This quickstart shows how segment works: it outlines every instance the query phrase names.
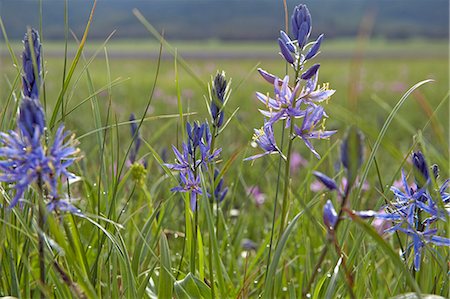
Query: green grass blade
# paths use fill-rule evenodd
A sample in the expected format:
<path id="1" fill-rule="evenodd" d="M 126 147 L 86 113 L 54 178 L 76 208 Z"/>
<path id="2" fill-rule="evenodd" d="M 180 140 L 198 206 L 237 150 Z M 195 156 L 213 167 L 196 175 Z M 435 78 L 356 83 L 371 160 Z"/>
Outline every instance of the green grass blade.
<path id="1" fill-rule="evenodd" d="M 173 282 L 171 273 L 168 271 L 171 271 L 171 261 L 170 250 L 166 236 L 162 231 L 160 239 L 160 272 L 159 277 L 158 298 L 172 298 L 173 286 L 174 282 Z"/>
<path id="2" fill-rule="evenodd" d="M 58 112 L 62 104 L 63 99 L 75 70 L 81 56 L 83 49 L 85 45 L 91 24 L 93 19 L 93 15 L 97 4 L 97 0 L 94 1 L 90 14 L 82 39 L 78 48 L 76 54 L 67 74 L 64 84 L 61 90 L 55 105 L 49 124 L 50 130 L 54 127 Z"/>
<path id="3" fill-rule="evenodd" d="M 374 144 L 363 173 L 361 177 L 360 182 L 364 182 L 368 175 L 370 169 L 372 165 L 376 154 L 390 125 L 400 108 L 412 92 L 421 86 L 434 80 L 429 79 L 419 82 L 413 86 L 405 93 L 394 107 L 388 116 L 382 128 L 379 133 L 377 138 Z M 361 194 L 363 183 L 360 183 L 358 187 L 357 192 L 356 198 L 359 198 Z"/>
<path id="4" fill-rule="evenodd" d="M 291 234 L 296 223 L 303 213 L 303 211 L 295 216 L 289 224 L 284 232 L 281 237 L 277 245 L 274 253 L 273 258 L 269 266 L 267 276 L 271 279 L 267 279 L 265 286 L 264 285 L 263 298 L 268 299 L 273 298 L 273 293 L 272 295 L 274 285 L 274 281 L 276 276 L 276 270 L 285 246 L 290 235 Z"/>
<path id="5" fill-rule="evenodd" d="M 361 229 L 375 241 L 378 246 L 382 249 L 392 262 L 395 266 L 396 270 L 400 272 L 398 277 L 404 277 L 409 286 L 413 289 L 420 298 L 421 291 L 419 286 L 414 278 L 407 268 L 403 261 L 399 256 L 383 238 L 375 231 L 373 227 L 358 217 L 356 216 L 351 216 L 353 222 L 357 224 Z"/>

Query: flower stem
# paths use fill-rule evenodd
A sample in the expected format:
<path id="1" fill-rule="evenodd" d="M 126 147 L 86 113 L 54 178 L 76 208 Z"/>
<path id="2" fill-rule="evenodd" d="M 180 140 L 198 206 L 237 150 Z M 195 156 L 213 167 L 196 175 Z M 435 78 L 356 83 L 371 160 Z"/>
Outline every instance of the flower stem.
<path id="1" fill-rule="evenodd" d="M 291 137 L 293 133 L 294 126 L 293 122 L 293 118 L 292 117 L 290 127 L 289 138 L 286 164 L 285 165 L 285 179 L 284 192 L 282 204 L 281 216 L 281 220 L 278 237 L 278 241 L 280 239 L 284 230 L 287 216 L 288 196 L 289 191 L 290 171 L 290 163 L 291 155 L 293 140 Z"/>
<path id="2" fill-rule="evenodd" d="M 306 288 L 304 289 L 302 293 L 304 298 L 306 298 L 314 281 L 316 277 L 317 273 L 319 273 L 319 269 L 324 260 L 325 257 L 328 250 L 328 248 L 326 245 L 322 250 L 321 254 L 309 280 L 307 284 L 306 283 Z"/>
<path id="3" fill-rule="evenodd" d="M 281 220 L 278 238 L 278 240 L 280 239 L 284 230 L 287 216 L 288 196 L 289 191 L 290 169 L 290 164 L 292 147 L 294 139 L 292 137 L 294 130 L 294 122 L 295 118 L 292 116 L 290 116 L 289 121 L 290 121 L 289 136 L 288 148 L 286 157 L 287 157 L 285 168 L 285 179 L 284 192 L 282 204 Z M 295 71 L 295 77 L 294 84 L 296 85 L 299 78 L 300 67 L 298 66 Z M 294 108 L 296 105 L 296 99 L 294 99 L 292 105 Z M 300 54 L 297 62 L 297 66 L 300 62 Z M 284 129 L 284 122 L 283 127 Z"/>
<path id="4" fill-rule="evenodd" d="M 219 236 L 219 203 L 217 199 L 217 203 L 215 197 L 215 195 L 214 191 L 215 191 L 216 182 L 214 176 L 214 167 L 211 167 L 210 170 L 211 193 L 211 195 L 213 205 L 215 201 L 216 203 L 216 237 L 218 240 Z M 211 146 L 210 151 L 214 153 L 214 149 L 217 131 L 217 127 L 213 124 L 212 136 L 211 141 Z"/>
<path id="5" fill-rule="evenodd" d="M 271 233 L 269 245 L 269 249 L 267 261 L 266 265 L 265 278 L 265 283 L 267 280 L 267 275 L 270 263 L 273 241 L 275 226 L 275 221 L 277 212 L 278 194 L 280 182 L 280 178 L 282 159 L 283 161 L 281 154 L 279 158 L 278 168 L 278 172 L 275 196 L 273 213 L 272 220 Z M 284 150 L 283 149 L 284 137 L 285 134 L 283 129 L 281 139 L 281 144 L 280 151 Z M 285 125 L 285 121 L 283 121 L 283 128 Z"/>
<path id="6" fill-rule="evenodd" d="M 43 192 L 42 181 L 41 177 L 39 176 L 37 181 L 38 185 L 39 192 L 38 205 L 38 254 L 39 258 L 40 280 L 42 287 L 45 287 L 46 283 L 45 254 L 44 241 L 44 228 L 45 218 L 44 211 L 45 207 L 43 202 L 44 198 Z M 46 298 L 45 293 L 41 290 L 41 299 Z"/>
<path id="7" fill-rule="evenodd" d="M 332 239 L 331 239 L 335 244 L 335 248 L 338 249 L 339 247 L 335 236 L 338 226 L 342 219 L 342 215 L 348 198 L 349 192 L 345 192 L 343 196 L 341 207 L 340 211 L 339 211 L 336 223 L 332 229 L 328 233 L 328 234 L 332 234 Z M 328 248 L 326 245 L 322 251 L 322 252 L 318 261 L 315 267 L 311 277 L 308 282 L 305 289 L 304 289 L 303 293 L 304 297 L 309 291 L 313 283 L 318 272 L 318 270 L 323 262 L 327 252 Z M 350 291 L 350 295 L 354 298 L 354 295 L 351 287 L 349 287 Z M 343 264 L 346 269 L 345 261 L 343 259 Z M 346 270 L 345 270 L 347 275 L 348 271 Z M 339 255 L 342 252 L 338 252 Z"/>

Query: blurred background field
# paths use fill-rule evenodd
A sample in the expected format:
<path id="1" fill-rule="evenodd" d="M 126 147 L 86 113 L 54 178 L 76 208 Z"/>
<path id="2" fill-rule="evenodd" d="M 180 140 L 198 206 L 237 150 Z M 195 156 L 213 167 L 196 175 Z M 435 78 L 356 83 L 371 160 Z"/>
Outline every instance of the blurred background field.
<path id="1" fill-rule="evenodd" d="M 238 147 L 248 143 L 253 128 L 262 124 L 255 115 L 258 105 L 254 95 L 256 91 L 267 92 L 271 90 L 255 71 L 260 67 L 280 76 L 286 72 L 276 41 L 279 29 L 285 27 L 283 1 L 224 1 L 216 0 L 128 1 L 102 0 L 98 3 L 84 55 L 87 62 L 96 52 L 96 57 L 88 69 L 96 91 L 107 85 L 108 80 L 119 80 L 110 94 L 105 89 L 96 97 L 104 106 L 111 95 L 113 110 L 119 121 L 125 121 L 131 112 L 139 112 L 146 100 L 155 75 L 159 44 L 133 14 L 132 9 L 137 8 L 166 37 L 168 41 L 186 61 L 201 83 L 179 65 L 179 85 L 184 106 L 205 118 L 207 114 L 204 104 L 207 83 L 217 70 L 224 70 L 233 81 L 233 92 L 228 109 L 228 114 L 240 107 L 236 120 L 247 125 L 232 124 L 234 128 L 245 131 L 232 138 Z M 352 106 L 348 103 L 357 103 L 356 111 L 371 138 L 375 137 L 389 110 L 409 87 L 424 79 L 434 79 L 435 83 L 429 85 L 416 92 L 401 110 L 404 122 L 399 120 L 392 131 L 391 154 L 398 156 L 400 143 L 406 148 L 411 142 L 411 133 L 424 125 L 432 112 L 446 96 L 449 89 L 448 58 L 448 2 L 439 0 L 428 1 L 426 5 L 417 0 L 408 1 L 364 0 L 322 1 L 302 1 L 309 5 L 313 17 L 313 38 L 321 32 L 326 33 L 319 60 L 321 64 L 320 81 L 327 82 L 337 91 L 329 106 L 331 127 L 344 128 L 348 122 L 346 111 Z M 21 40 L 25 26 L 42 27 L 46 76 L 46 93 L 50 110 L 59 91 L 64 64 L 64 17 L 65 1 L 4 1 L 0 2 L 0 13 L 13 50 L 18 58 L 22 47 Z M 150 115 L 177 113 L 177 104 L 173 50 L 163 48 L 163 59 Z M 77 45 L 72 36 L 81 37 L 91 6 L 91 1 L 67 1 L 68 39 L 68 63 L 75 54 Z M 5 43 L 0 43 L 0 70 L 2 74 L 0 85 L 6 87 L 14 81 L 15 71 Z M 445 152 L 448 141 L 448 117 L 446 109 L 441 109 L 436 118 L 441 123 L 429 129 L 430 138 L 438 138 Z M 78 83 L 72 87 L 67 106 L 74 107 L 92 93 L 83 72 Z M 81 135 L 92 129 L 93 121 L 79 117 L 79 113 L 90 116 L 90 105 L 85 104 L 67 119 L 75 125 L 77 134 Z M 162 148 L 174 141 L 169 136 L 160 140 Z M 4 98 L 10 88 L 0 88 L 0 95 Z M 290 10 L 299 1 L 286 1 Z M 144 133 L 151 134 L 153 125 L 149 124 Z M 103 50 L 103 43 L 112 32 L 111 37 Z M 27 17 L 18 18 L 23 12 L 26 7 Z M 175 122 L 166 129 L 172 132 Z M 110 61 L 105 60 L 105 50 Z M 107 63 L 111 71 L 107 75 Z"/>
<path id="2" fill-rule="evenodd" d="M 373 40 L 366 41 L 331 39 L 324 42 L 321 54 L 317 60 L 321 63 L 320 82 L 329 82 L 331 87 L 337 91 L 327 108 L 331 115 L 328 125 L 333 128 L 345 128 L 352 120 L 348 120 L 350 109 L 356 109 L 355 121 L 367 129 L 367 133 L 371 139 L 375 139 L 390 109 L 411 86 L 424 79 L 432 79 L 436 81 L 415 92 L 402 108 L 399 117 L 389 135 L 391 142 L 383 144 L 396 159 L 412 144 L 411 135 L 428 121 L 430 115 L 447 95 L 449 78 L 448 67 L 448 42 L 443 40 L 430 41 L 419 39 L 405 41 Z M 285 68 L 276 45 L 270 42 L 249 42 L 245 43 L 212 41 L 192 42 L 168 42 L 177 50 L 178 56 L 185 59 L 190 68 L 201 82 L 199 82 L 178 63 L 179 87 L 184 108 L 199 114 L 200 119 L 208 117 L 205 105 L 206 85 L 217 70 L 224 70 L 232 80 L 233 93 L 227 110 L 228 114 L 240 107 L 236 120 L 231 124 L 233 134 L 230 152 L 249 143 L 253 128 L 262 125 L 260 117 L 255 117 L 259 106 L 254 92 L 273 92 L 256 71 L 258 66 L 283 76 Z M 85 57 L 87 62 L 96 55 L 89 68 L 94 90 L 102 90 L 96 95 L 101 106 L 106 107 L 110 95 L 113 103 L 112 108 L 119 121 L 126 121 L 130 113 L 142 111 L 155 77 L 159 44 L 144 37 L 138 40 L 111 40 L 104 48 L 101 41 L 88 41 Z M 175 65 L 173 52 L 163 47 L 163 59 L 153 101 L 148 115 L 177 114 L 177 91 L 175 83 Z M 46 96 L 50 110 L 60 90 L 64 59 L 64 43 L 55 41 L 44 42 L 44 50 L 46 77 Z M 446 152 L 448 141 L 448 111 L 443 106 L 436 116 L 436 126 L 430 126 L 424 135 L 439 141 L 436 145 L 440 151 Z M 87 102 L 66 118 L 79 136 L 91 131 L 94 125 L 90 106 Z M 75 76 L 81 76 L 76 84 L 71 87 L 66 109 L 70 110 L 92 94 L 81 66 Z M 1 59 L 2 85 L 12 84 L 16 73 L 7 49 L 3 46 Z M 161 150 L 174 142 L 172 134 L 178 125 L 174 118 L 172 123 L 166 127 L 167 132 L 157 143 Z M 147 124 L 142 134 L 151 136 L 154 126 L 168 121 L 160 120 Z M 69 63 L 76 50 L 76 44 L 70 43 L 68 49 Z M 12 44 L 18 59 L 22 44 L 17 42 Z M 104 87 L 108 85 L 108 80 L 115 81 L 110 94 Z M 1 88 L 0 93 L 3 99 L 7 96 L 9 88 Z M 108 64 L 111 74 L 106 73 Z M 234 130 L 242 130 L 238 135 Z"/>

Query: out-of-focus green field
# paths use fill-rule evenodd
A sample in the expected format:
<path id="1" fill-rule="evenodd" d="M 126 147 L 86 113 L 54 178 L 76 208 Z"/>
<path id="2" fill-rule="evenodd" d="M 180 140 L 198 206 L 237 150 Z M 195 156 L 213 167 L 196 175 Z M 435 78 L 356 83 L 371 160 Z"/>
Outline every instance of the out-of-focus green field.
<path id="1" fill-rule="evenodd" d="M 419 40 L 402 42 L 370 41 L 365 43 L 348 40 L 324 41 L 322 52 L 327 54 L 317 59 L 321 64 L 319 83 L 327 81 L 336 92 L 326 109 L 329 115 L 328 128 L 339 129 L 339 139 L 346 127 L 354 123 L 362 127 L 370 140 L 374 141 L 390 110 L 405 92 L 414 84 L 425 79 L 435 79 L 434 83 L 428 84 L 414 93 L 401 109 L 386 137 L 386 142 L 382 144 L 390 155 L 383 157 L 383 161 L 389 162 L 390 158 L 399 158 L 411 145 L 413 135 L 426 124 L 431 114 L 445 97 L 449 89 L 447 45 L 444 41 L 427 42 Z M 225 44 L 213 41 L 204 43 L 173 43 L 181 57 L 196 53 L 205 54 L 205 59 L 193 58 L 185 60 L 200 81 L 196 81 L 178 62 L 178 83 L 184 111 L 198 112 L 196 119 L 207 118 L 204 95 L 207 91 L 206 85 L 217 70 L 224 70 L 232 81 L 232 94 L 227 110 L 228 116 L 239 106 L 239 110 L 230 130 L 226 130 L 222 137 L 227 143 L 229 152 L 248 144 L 252 134 L 252 128 L 262 125 L 262 118 L 257 109 L 263 108 L 254 95 L 256 91 L 271 92 L 273 88 L 260 77 L 255 68 L 260 67 L 280 76 L 285 76 L 285 67 L 281 57 L 277 57 L 277 47 L 268 43 Z M 96 98 L 105 112 L 110 98 L 118 122 L 127 120 L 130 113 L 142 114 L 155 78 L 157 62 L 157 44 L 153 42 L 137 41 L 115 41 L 103 48 L 100 42 L 87 43 L 85 65 L 97 50 L 99 55 L 87 67 L 94 86 L 89 87 L 86 73 L 81 63 L 75 73 L 76 83 L 72 84 L 67 97 L 66 111 L 70 111 L 95 91 L 100 90 Z M 168 49 L 163 49 L 164 58 L 161 63 L 155 91 L 148 116 L 178 113 L 175 69 L 175 62 Z M 64 44 L 55 42 L 44 43 L 45 69 L 45 86 L 48 111 L 56 100 L 62 84 L 63 56 Z M 144 136 L 158 141 L 156 148 L 160 150 L 175 142 L 177 118 L 147 122 L 143 130 Z M 448 111 L 444 105 L 424 134 L 440 151 L 447 152 L 448 136 Z M 67 116 L 68 126 L 80 136 L 91 131 L 94 127 L 91 105 L 89 101 Z M 2 75 L 1 85 L 12 84 L 16 71 L 4 48 L 0 68 Z M 221 57 L 219 53 L 233 53 L 244 58 Z M 122 80 L 108 91 L 108 81 Z M 8 88 L 1 88 L 1 98 L 5 98 Z M 76 49 L 73 44 L 68 44 L 69 53 Z M 12 48 L 20 50 L 20 43 L 13 43 Z M 327 146 L 319 143 L 319 149 Z M 253 51 L 256 58 L 249 56 Z M 158 136 L 151 135 L 158 130 Z M 165 129 L 160 131 L 162 125 Z"/>

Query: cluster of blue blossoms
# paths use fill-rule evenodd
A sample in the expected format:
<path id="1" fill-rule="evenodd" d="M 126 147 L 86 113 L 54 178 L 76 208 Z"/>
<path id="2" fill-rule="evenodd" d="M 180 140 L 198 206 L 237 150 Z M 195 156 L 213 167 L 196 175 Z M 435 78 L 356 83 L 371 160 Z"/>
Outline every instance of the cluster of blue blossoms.
<path id="1" fill-rule="evenodd" d="M 281 120 L 286 120 L 286 128 L 291 127 L 291 121 L 300 118 L 304 118 L 300 126 L 294 125 L 292 138 L 299 137 L 317 158 L 321 158 L 311 143 L 311 139 L 327 139 L 337 131 L 324 131 L 324 121 L 327 116 L 321 104 L 332 96 L 335 91 L 330 89 L 327 84 L 318 87 L 319 64 L 315 64 L 304 71 L 305 65 L 312 59 L 318 55 L 323 38 L 323 33 L 314 42 L 308 43 L 312 27 L 311 22 L 311 16 L 306 5 L 298 5 L 294 10 L 292 17 L 292 39 L 282 30 L 278 41 L 280 48 L 280 53 L 293 69 L 295 74 L 294 88 L 290 86 L 290 79 L 288 75 L 282 79 L 261 69 L 257 69 L 262 77 L 268 82 L 274 86 L 274 97 L 258 92 L 256 94 L 257 99 L 265 105 L 266 109 L 260 111 L 266 119 L 262 129 L 255 129 L 253 140 L 263 149 L 264 153 L 252 156 L 245 160 L 252 160 L 270 154 L 280 154 L 284 157 L 276 143 L 272 128 L 275 123 Z"/>
<path id="2" fill-rule="evenodd" d="M 42 194 L 47 200 L 47 207 L 49 211 L 57 209 L 61 211 L 67 211 L 80 214 L 79 210 L 60 197 L 58 190 L 58 181 L 63 175 L 68 179 L 76 177 L 67 170 L 77 158 L 79 151 L 75 137 L 65 130 L 63 124 L 58 128 L 53 139 L 53 144 L 48 145 L 45 139 L 46 129 L 45 114 L 39 100 L 39 87 L 41 83 L 41 59 L 40 55 L 41 47 L 38 32 L 33 29 L 24 36 L 23 69 L 23 87 L 22 91 L 23 95 L 20 105 L 16 131 L 0 132 L 0 182 L 14 184 L 15 194 L 10 203 L 12 209 L 22 198 L 27 189 L 35 183 Z"/>
<path id="3" fill-rule="evenodd" d="M 364 211 L 354 212 L 361 217 L 372 217 L 381 219 L 392 222 L 392 226 L 385 231 L 386 233 L 398 231 L 407 235 L 413 240 L 408 245 L 408 250 L 412 247 L 414 251 L 414 267 L 416 271 L 420 269 L 422 250 L 428 242 L 440 246 L 450 246 L 450 239 L 442 237 L 437 235 L 438 231 L 436 225 L 438 221 L 446 221 L 449 217 L 450 211 L 444 207 L 450 203 L 450 195 L 447 191 L 450 179 L 445 180 L 437 192 L 432 193 L 430 173 L 425 159 L 420 150 L 412 155 L 415 182 L 413 185 L 409 185 L 404 171 L 402 170 L 402 178 L 403 191 L 396 187 L 392 186 L 391 189 L 394 195 L 394 200 L 390 203 L 383 207 L 381 211 Z M 436 179 L 438 179 L 438 173 L 436 165 L 434 173 Z"/>
<path id="4" fill-rule="evenodd" d="M 187 141 L 182 143 L 182 149 L 178 150 L 174 145 L 172 148 L 176 158 L 176 163 L 171 164 L 167 163 L 165 164 L 168 168 L 179 172 L 179 185 L 170 190 L 174 192 L 190 192 L 190 206 L 192 211 L 195 211 L 197 206 L 197 196 L 203 194 L 201 183 L 201 172 L 206 173 L 212 166 L 214 169 L 214 177 L 215 187 L 213 192 L 214 198 L 217 202 L 221 202 L 227 194 L 228 188 L 224 187 L 223 177 L 217 183 L 219 172 L 215 167 L 215 162 L 219 156 L 222 150 L 221 148 L 213 149 L 211 130 L 207 122 L 201 123 L 195 122 L 191 125 L 188 121 L 186 125 L 187 137 Z M 227 91 L 227 82 L 223 73 L 218 73 L 213 80 L 213 93 L 211 101 L 209 105 L 214 132 L 223 125 L 224 115 L 223 107 Z M 209 197 L 210 193 L 205 195 Z"/>
<path id="5" fill-rule="evenodd" d="M 450 203 L 450 195 L 447 191 L 450 179 L 444 181 L 437 192 L 433 192 L 429 168 L 422 153 L 419 151 L 412 154 L 415 183 L 411 185 L 408 184 L 406 175 L 403 169 L 401 179 L 403 187 L 403 191 L 396 187 L 392 186 L 391 189 L 394 195 L 394 200 L 382 207 L 381 211 L 365 210 L 352 212 L 362 218 L 376 218 L 388 222 L 390 227 L 383 231 L 386 233 L 401 232 L 412 238 L 404 254 L 407 254 L 412 248 L 414 252 L 414 268 L 417 272 L 420 268 L 423 248 L 429 243 L 441 246 L 450 246 L 450 239 L 444 237 L 438 236 L 437 221 L 448 221 L 450 213 L 447 207 Z M 324 207 L 323 214 L 324 222 L 328 229 L 333 229 L 338 220 L 338 216 L 332 203 L 329 199 Z M 315 173 L 316 177 L 330 190 L 340 192 L 334 180 L 321 173 Z M 435 180 L 438 180 L 438 168 L 434 165 L 433 172 Z"/>

